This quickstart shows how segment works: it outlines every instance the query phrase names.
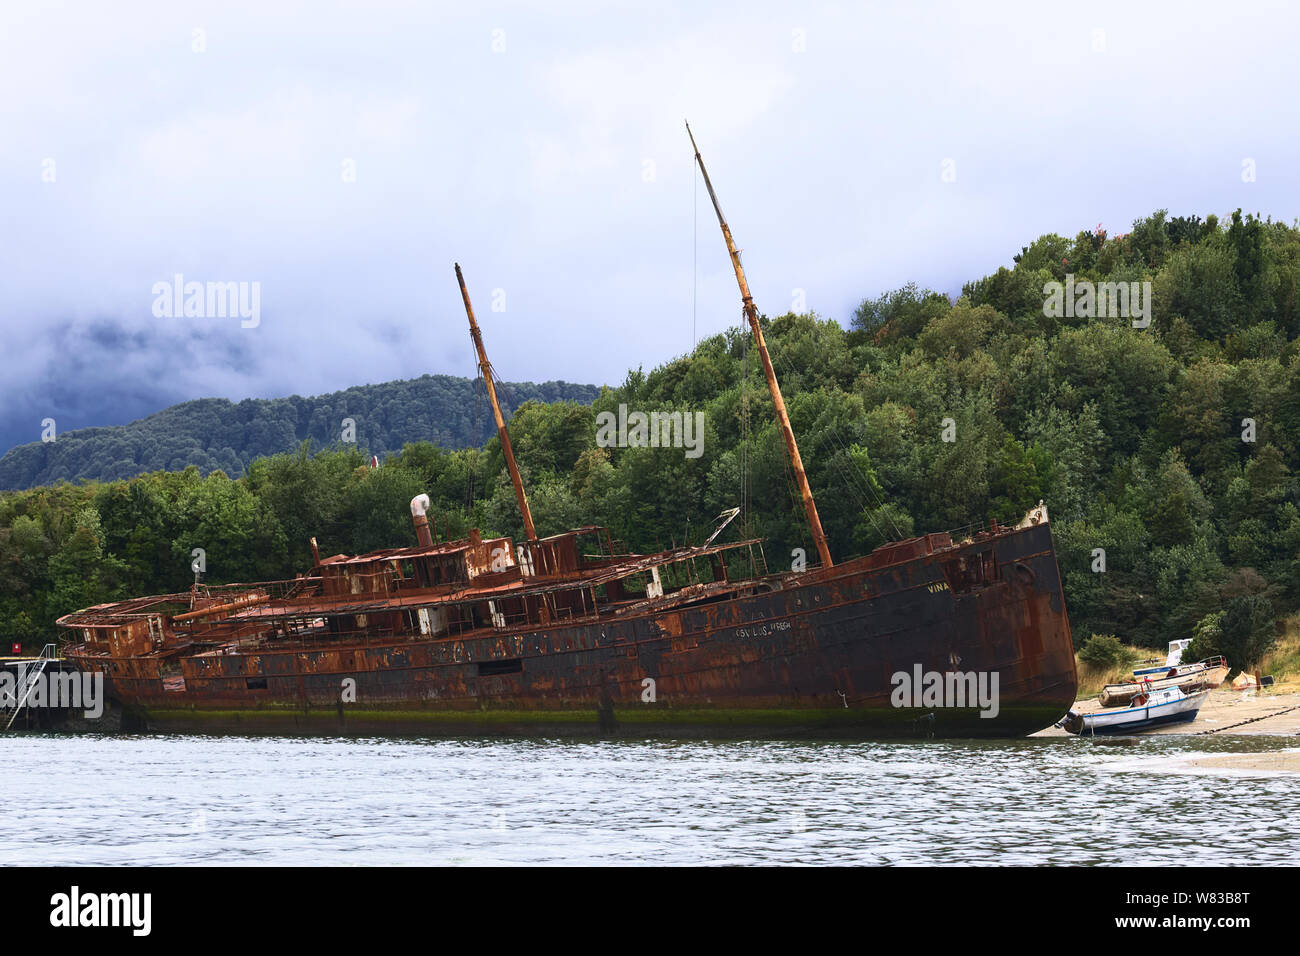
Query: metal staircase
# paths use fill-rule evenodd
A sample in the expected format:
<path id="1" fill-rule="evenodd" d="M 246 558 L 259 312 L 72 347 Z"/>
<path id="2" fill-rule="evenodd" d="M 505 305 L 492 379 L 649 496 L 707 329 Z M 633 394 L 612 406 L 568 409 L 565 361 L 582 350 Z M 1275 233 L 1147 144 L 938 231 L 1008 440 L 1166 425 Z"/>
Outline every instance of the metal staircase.
<path id="1" fill-rule="evenodd" d="M 10 729 L 18 715 L 26 704 L 33 688 L 48 664 L 55 659 L 56 649 L 55 643 L 45 644 L 38 658 L 26 666 L 21 675 L 15 691 L 15 701 L 14 708 L 8 719 L 5 727 L 6 731 Z"/>

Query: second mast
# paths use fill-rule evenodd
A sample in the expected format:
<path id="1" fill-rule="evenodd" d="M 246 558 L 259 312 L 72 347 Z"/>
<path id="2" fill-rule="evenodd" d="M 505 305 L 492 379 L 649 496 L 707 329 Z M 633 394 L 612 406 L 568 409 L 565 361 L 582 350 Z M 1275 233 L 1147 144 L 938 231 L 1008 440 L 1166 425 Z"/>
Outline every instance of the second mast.
<path id="1" fill-rule="evenodd" d="M 522 517 L 527 538 L 531 542 L 538 541 L 532 517 L 503 416 L 497 399 L 492 368 L 487 358 L 480 331 L 476 322 L 461 269 L 457 262 L 455 270 L 469 322 L 471 335 L 476 349 L 479 363 L 495 418 L 505 459 Z"/>
<path id="2" fill-rule="evenodd" d="M 790 460 L 822 567 L 833 567 L 833 562 L 785 405 L 766 346 L 757 311 L 750 292 L 740 259 L 740 255 L 722 211 L 690 129 L 687 125 L 695 156 L 714 207 L 731 259 L 742 297 L 744 312 L 749 322 L 761 359 L 764 372 Z"/>

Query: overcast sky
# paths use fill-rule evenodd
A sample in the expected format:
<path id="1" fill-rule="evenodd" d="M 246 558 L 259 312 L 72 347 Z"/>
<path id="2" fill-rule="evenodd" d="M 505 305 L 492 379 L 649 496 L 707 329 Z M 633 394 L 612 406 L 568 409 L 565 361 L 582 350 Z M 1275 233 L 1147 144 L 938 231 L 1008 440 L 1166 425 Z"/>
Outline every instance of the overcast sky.
<path id="1" fill-rule="evenodd" d="M 0 446 L 38 438 L 43 416 L 65 428 L 122 422 L 184 398 L 313 394 L 430 372 L 471 376 L 475 367 L 451 263 L 460 261 L 500 378 L 611 383 L 690 350 L 694 318 L 701 338 L 739 321 L 739 294 L 682 125 L 689 118 L 740 247 L 759 309 L 780 315 L 803 289 L 807 308 L 845 323 L 859 301 L 912 280 L 947 293 L 1005 263 L 1036 235 L 1102 225 L 1116 234 L 1160 206 L 1176 214 L 1227 213 L 1239 206 L 1291 222 L 1300 212 L 1300 62 L 1295 45 L 1300 16 L 1289 4 L 1198 3 L 980 4 L 553 2 L 542 4 L 212 2 L 4 3 L 0 11 L 0 303 L 5 349 L 0 387 Z M 260 282 L 260 325 L 245 329 L 238 318 L 156 318 L 153 285 L 180 273 L 189 281 Z"/>

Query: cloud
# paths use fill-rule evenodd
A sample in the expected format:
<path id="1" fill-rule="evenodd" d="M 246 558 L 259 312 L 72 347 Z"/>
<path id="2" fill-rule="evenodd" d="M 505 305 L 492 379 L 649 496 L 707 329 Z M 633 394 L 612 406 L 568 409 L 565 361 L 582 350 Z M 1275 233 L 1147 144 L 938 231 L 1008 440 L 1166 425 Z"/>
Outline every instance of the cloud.
<path id="1" fill-rule="evenodd" d="M 7 225 L 0 242 L 0 323 L 16 361 L 0 388 L 0 435 L 30 437 L 36 413 L 117 420 L 181 398 L 310 394 L 428 372 L 474 373 L 452 262 L 463 263 L 494 365 L 509 379 L 621 382 L 628 366 L 651 366 L 690 349 L 692 340 L 740 321 L 736 286 L 681 123 L 690 118 L 763 311 L 782 313 L 800 288 L 816 311 L 845 321 L 859 301 L 912 280 L 947 292 L 998 267 L 1042 231 L 1073 233 L 1100 221 L 1116 232 L 1158 207 L 1201 215 L 1244 207 L 1289 220 L 1296 215 L 1293 35 L 1298 13 L 1278 3 L 1240 12 L 1191 3 L 1179 14 L 1107 2 L 1078 11 L 1021 4 L 994 16 L 954 2 L 921 8 L 763 2 L 706 9 L 675 3 L 500 5 L 470 8 L 382 1 L 327 6 L 236 1 L 196 4 L 5 6 L 0 11 L 0 181 Z M 263 321 L 257 330 L 152 317 L 150 287 L 178 272 L 198 280 L 261 282 Z M 1241 183 L 1242 157 L 1257 160 L 1258 182 Z M 943 160 L 955 161 L 956 182 L 939 180 Z"/>

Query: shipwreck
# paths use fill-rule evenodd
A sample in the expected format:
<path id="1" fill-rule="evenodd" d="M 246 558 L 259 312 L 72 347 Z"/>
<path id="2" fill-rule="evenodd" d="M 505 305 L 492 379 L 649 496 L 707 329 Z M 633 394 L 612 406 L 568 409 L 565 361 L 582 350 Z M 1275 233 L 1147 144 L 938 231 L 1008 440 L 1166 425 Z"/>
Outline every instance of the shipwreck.
<path id="1" fill-rule="evenodd" d="M 697 148 L 695 154 L 726 242 L 818 559 L 801 571 L 768 571 L 759 540 L 727 536 L 728 512 L 705 543 L 648 554 L 630 554 L 595 524 L 539 538 L 493 385 L 494 377 L 459 265 L 455 270 L 524 529 L 524 538 L 436 539 L 425 494 L 411 502 L 415 544 L 363 554 L 320 557 L 313 538 L 313 566 L 294 580 L 196 587 L 186 592 L 142 597 L 78 611 L 58 620 L 67 633 L 66 657 L 84 670 L 103 675 L 130 728 L 420 733 L 882 736 L 1022 736 L 1052 725 L 1073 704 L 1077 683 L 1074 653 L 1047 509 L 1040 501 L 1016 527 L 990 526 L 961 536 L 938 532 L 891 543 L 839 564 L 832 558 L 734 241 Z M 919 685 L 900 695 L 900 678 L 916 674 Z M 935 675 L 931 694 L 922 675 Z"/>

